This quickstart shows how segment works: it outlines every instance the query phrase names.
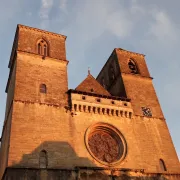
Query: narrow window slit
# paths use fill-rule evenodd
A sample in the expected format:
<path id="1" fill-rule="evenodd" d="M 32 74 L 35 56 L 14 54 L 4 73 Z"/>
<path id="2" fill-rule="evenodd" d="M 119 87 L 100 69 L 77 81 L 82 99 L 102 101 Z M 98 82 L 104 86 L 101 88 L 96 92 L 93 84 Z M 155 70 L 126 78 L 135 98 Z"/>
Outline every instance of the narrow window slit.
<path id="1" fill-rule="evenodd" d="M 90 114 L 91 110 L 91 106 L 88 106 L 88 111 Z"/>
<path id="2" fill-rule="evenodd" d="M 107 113 L 109 116 L 110 111 L 111 110 L 107 109 Z"/>
<path id="3" fill-rule="evenodd" d="M 102 114 L 105 114 L 105 108 L 102 108 Z"/>
<path id="4" fill-rule="evenodd" d="M 74 110 L 77 111 L 77 104 L 74 104 Z"/>
<path id="5" fill-rule="evenodd" d="M 98 110 L 97 108 L 98 111 L 98 114 L 100 114 L 100 108 L 98 106 Z"/>
<path id="6" fill-rule="evenodd" d="M 80 104 L 79 106 L 79 111 L 81 112 L 82 111 L 81 106 Z"/>
<path id="7" fill-rule="evenodd" d="M 125 117 L 127 117 L 127 111 L 125 111 Z"/>
<path id="8" fill-rule="evenodd" d="M 111 112 L 112 115 L 114 115 L 114 109 L 112 109 Z"/>
<path id="9" fill-rule="evenodd" d="M 38 43 L 38 54 L 41 54 L 41 45 L 42 44 Z"/>
<path id="10" fill-rule="evenodd" d="M 119 112 L 120 111 L 116 110 L 116 116 L 119 116 Z"/>
<path id="11" fill-rule="evenodd" d="M 132 118 L 132 112 L 129 112 L 129 118 Z"/>
<path id="12" fill-rule="evenodd" d="M 83 105 L 83 111 L 86 112 L 86 105 Z"/>
<path id="13" fill-rule="evenodd" d="M 120 111 L 121 118 L 123 115 L 123 111 Z"/>
<path id="14" fill-rule="evenodd" d="M 96 107 L 93 107 L 93 113 L 96 113 Z"/>

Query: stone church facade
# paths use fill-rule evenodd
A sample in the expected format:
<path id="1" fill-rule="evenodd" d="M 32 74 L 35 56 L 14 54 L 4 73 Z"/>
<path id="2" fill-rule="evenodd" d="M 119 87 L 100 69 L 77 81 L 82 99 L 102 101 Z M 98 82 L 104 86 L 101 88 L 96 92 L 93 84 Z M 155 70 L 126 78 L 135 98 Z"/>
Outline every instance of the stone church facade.
<path id="1" fill-rule="evenodd" d="M 22 25 L 18 25 L 17 28 L 10 58 L 9 67 L 10 71 L 6 89 L 7 99 L 4 124 L 1 138 L 0 159 L 0 179 L 5 180 L 99 180 L 119 180 L 142 179 L 153 180 L 157 179 L 170 180 L 180 180 L 180 165 L 168 128 L 152 83 L 152 78 L 149 73 L 145 60 L 145 55 L 118 48 L 114 49 L 112 53 L 96 79 L 89 72 L 85 80 L 74 89 L 68 89 L 68 82 L 67 71 L 68 61 L 66 58 L 65 44 L 66 36 Z"/>

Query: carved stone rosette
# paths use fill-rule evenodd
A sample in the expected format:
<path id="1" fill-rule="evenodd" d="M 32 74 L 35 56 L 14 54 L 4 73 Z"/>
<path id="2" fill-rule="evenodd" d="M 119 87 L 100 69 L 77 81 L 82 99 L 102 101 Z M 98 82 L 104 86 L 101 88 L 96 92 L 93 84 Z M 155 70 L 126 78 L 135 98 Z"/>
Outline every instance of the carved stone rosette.
<path id="1" fill-rule="evenodd" d="M 127 148 L 125 140 L 121 133 L 116 128 L 111 125 L 104 123 L 98 123 L 94 125 L 89 127 L 86 132 L 85 137 L 86 145 L 88 150 L 92 157 L 102 164 L 109 166 L 112 166 L 122 161 L 125 157 Z"/>

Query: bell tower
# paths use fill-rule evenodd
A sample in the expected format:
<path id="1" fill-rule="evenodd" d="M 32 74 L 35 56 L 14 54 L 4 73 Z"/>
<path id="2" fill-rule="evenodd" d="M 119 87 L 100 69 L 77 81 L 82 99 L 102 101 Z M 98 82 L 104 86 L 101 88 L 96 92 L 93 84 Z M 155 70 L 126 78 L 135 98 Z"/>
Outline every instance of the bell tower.
<path id="1" fill-rule="evenodd" d="M 128 51 L 119 48 L 115 48 L 109 59 L 99 74 L 97 79 L 101 84 L 104 83 L 104 85 L 111 94 L 115 96 L 124 96 L 130 98 L 133 108 L 135 114 L 140 116 L 144 116 L 159 118 L 164 118 L 157 96 L 152 83 L 152 78 L 149 73 L 145 60 L 145 55 Z M 105 77 L 106 81 L 102 82 Z"/>
<path id="2" fill-rule="evenodd" d="M 32 159 L 26 158 L 22 158 L 27 154 L 31 154 L 37 147 L 41 146 L 39 150 L 38 154 L 42 154 L 44 148 L 41 144 L 51 140 L 56 141 L 55 135 L 52 134 L 59 131 L 55 131 L 58 121 L 53 119 L 53 115 L 57 109 L 61 112 L 61 109 L 67 106 L 67 95 L 66 93 L 68 89 L 67 72 L 67 66 L 68 62 L 66 58 L 65 44 L 66 36 L 22 25 L 18 25 L 16 32 L 9 63 L 9 67 L 10 71 L 6 89 L 7 97 L 6 112 L 2 136 L 0 172 L 0 180 L 7 167 L 39 167 L 39 158 L 34 158 L 38 155 L 31 155 Z M 60 119 L 58 113 L 55 116 Z"/>
<path id="3" fill-rule="evenodd" d="M 179 171 L 179 162 L 165 119 L 158 100 L 152 81 L 153 78 L 151 77 L 146 64 L 144 55 L 137 53 L 128 51 L 120 48 L 116 48 L 112 53 L 104 66 L 100 72 L 96 79 L 100 84 L 106 88 L 112 96 L 120 97 L 124 97 L 130 99 L 134 116 L 132 123 L 133 138 L 138 141 L 138 146 L 141 158 L 142 167 L 150 169 L 151 163 L 154 163 L 159 160 L 160 166 L 153 164 L 159 171 L 163 165 L 163 170 L 172 170 Z M 135 151 L 129 151 L 129 155 L 131 152 L 135 153 Z M 130 125 L 126 122 L 127 128 Z M 132 142 L 128 144 L 130 148 Z M 128 135 L 128 132 L 123 133 Z M 147 163 L 148 165 L 144 165 Z"/>

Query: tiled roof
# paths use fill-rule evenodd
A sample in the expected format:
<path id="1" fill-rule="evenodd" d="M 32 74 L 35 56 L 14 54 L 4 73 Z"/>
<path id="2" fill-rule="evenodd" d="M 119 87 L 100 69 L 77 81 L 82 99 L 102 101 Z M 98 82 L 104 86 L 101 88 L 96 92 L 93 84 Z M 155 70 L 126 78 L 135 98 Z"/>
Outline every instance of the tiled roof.
<path id="1" fill-rule="evenodd" d="M 88 74 L 87 78 L 77 86 L 75 90 L 86 92 L 88 92 L 104 95 L 111 96 L 109 92 L 102 86 L 101 85 L 91 74 Z"/>

